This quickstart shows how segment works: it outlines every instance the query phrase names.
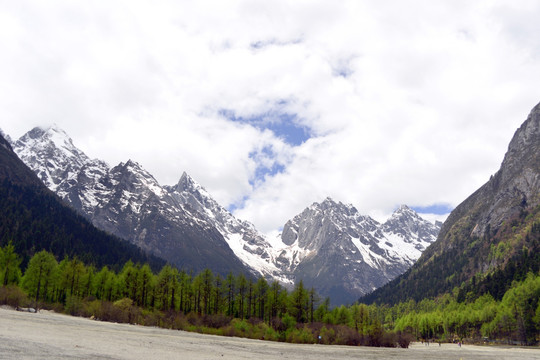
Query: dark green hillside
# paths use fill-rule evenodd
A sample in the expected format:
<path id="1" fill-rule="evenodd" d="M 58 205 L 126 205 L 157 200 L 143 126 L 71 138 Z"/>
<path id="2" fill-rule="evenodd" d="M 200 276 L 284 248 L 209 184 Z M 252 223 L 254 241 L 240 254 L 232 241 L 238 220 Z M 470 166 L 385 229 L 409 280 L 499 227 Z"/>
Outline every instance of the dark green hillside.
<path id="1" fill-rule="evenodd" d="M 11 240 L 17 252 L 22 256 L 24 266 L 30 257 L 40 250 L 47 250 L 60 259 L 66 256 L 77 257 L 87 263 L 100 267 L 104 265 L 108 265 L 117 269 L 130 259 L 134 262 L 148 263 L 155 269 L 163 266 L 164 262 L 158 258 L 148 256 L 135 246 L 97 229 L 74 211 L 61 203 L 60 199 L 45 187 L 32 171 L 20 161 L 4 138 L 0 136 L 0 246 L 4 246 Z"/>
<path id="2" fill-rule="evenodd" d="M 362 302 L 395 303 L 411 299 L 418 301 L 425 298 L 432 298 L 460 287 L 460 299 L 487 293 L 499 300 L 514 280 L 522 280 L 528 271 L 537 272 L 540 264 L 539 249 L 540 205 L 540 103 L 531 112 L 528 118 L 516 132 L 510 144 L 500 169 L 491 179 L 456 208 L 450 215 L 444 224 L 436 242 L 428 247 L 414 266 L 404 274 L 386 285 L 361 299 Z"/>

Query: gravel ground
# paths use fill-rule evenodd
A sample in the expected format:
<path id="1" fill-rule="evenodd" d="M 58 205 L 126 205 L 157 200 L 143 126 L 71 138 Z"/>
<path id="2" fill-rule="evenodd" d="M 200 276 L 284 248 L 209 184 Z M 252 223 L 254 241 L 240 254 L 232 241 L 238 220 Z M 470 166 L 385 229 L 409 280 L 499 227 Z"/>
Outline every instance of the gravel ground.
<path id="1" fill-rule="evenodd" d="M 44 311 L 36 314 L 20 312 L 0 307 L 0 359 L 161 359 L 298 359 L 320 360 L 339 359 L 450 359 L 457 360 L 476 359 L 540 359 L 540 348 L 461 346 L 449 344 L 425 346 L 421 344 L 414 344 L 408 349 L 398 349 L 359 347 L 312 345 L 301 345 L 204 335 L 193 333 L 132 325 L 101 322 Z"/>

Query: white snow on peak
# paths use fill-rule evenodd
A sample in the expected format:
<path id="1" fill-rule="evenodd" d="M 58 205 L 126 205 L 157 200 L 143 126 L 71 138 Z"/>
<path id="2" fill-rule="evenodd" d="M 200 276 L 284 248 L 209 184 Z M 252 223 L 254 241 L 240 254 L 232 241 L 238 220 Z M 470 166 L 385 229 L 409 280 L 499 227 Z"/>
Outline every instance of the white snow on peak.
<path id="1" fill-rule="evenodd" d="M 370 246 L 362 243 L 359 238 L 355 237 L 351 237 L 352 242 L 359 251 L 365 263 L 366 263 L 373 268 L 379 268 L 381 263 L 388 263 L 388 260 L 381 256 L 371 251 Z"/>
<path id="2" fill-rule="evenodd" d="M 427 246 L 436 240 L 438 228 L 420 217 L 416 212 L 405 205 L 400 206 L 385 223 L 381 224 L 369 216 L 360 215 L 353 205 L 346 205 L 340 202 L 334 202 L 331 198 L 327 198 L 321 203 L 314 203 L 287 223 L 281 235 L 291 246 L 281 246 L 281 259 L 288 259 L 292 270 L 298 263 L 298 259 L 306 256 L 308 250 L 317 252 L 324 247 L 328 251 L 329 247 L 338 251 L 345 261 L 355 260 L 360 263 L 364 263 L 373 268 L 382 270 L 390 266 L 396 266 L 405 269 L 416 261 Z"/>
<path id="3" fill-rule="evenodd" d="M 273 278 L 285 283 L 291 282 L 281 271 L 276 265 L 275 260 L 277 256 L 277 252 L 263 234 L 257 231 L 251 223 L 238 219 L 216 201 L 213 198 L 206 189 L 184 171 L 177 185 L 168 188 L 172 196 L 181 203 L 194 209 L 200 214 L 220 232 L 237 257 L 249 267 L 255 270 L 258 274 L 268 278 Z"/>

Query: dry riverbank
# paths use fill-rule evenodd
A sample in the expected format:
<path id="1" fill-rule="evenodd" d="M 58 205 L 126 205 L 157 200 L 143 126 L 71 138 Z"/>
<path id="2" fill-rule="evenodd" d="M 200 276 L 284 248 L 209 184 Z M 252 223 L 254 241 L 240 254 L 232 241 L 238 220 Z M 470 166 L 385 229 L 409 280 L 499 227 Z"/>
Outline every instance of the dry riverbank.
<path id="1" fill-rule="evenodd" d="M 420 344 L 414 344 L 408 349 L 310 345 L 300 345 L 204 335 L 179 331 L 131 325 L 101 322 L 49 312 L 33 313 L 26 313 L 0 308 L 0 359 L 170 359 L 308 359 L 312 360 L 347 359 L 473 359 L 540 359 L 540 349 L 536 348 L 532 349 L 470 346 L 465 345 L 460 348 L 456 345 L 449 344 L 425 346 Z"/>

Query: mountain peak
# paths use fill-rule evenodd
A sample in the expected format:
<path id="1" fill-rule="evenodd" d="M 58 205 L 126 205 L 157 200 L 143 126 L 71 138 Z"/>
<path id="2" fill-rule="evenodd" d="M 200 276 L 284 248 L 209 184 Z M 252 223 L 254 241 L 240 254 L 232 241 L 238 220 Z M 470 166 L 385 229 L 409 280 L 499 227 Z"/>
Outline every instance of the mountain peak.
<path id="1" fill-rule="evenodd" d="M 75 147 L 72 140 L 64 130 L 60 128 L 55 124 L 48 127 L 36 127 L 25 134 L 15 143 L 15 148 L 32 148 L 36 151 L 45 151 L 47 150 L 52 151 L 54 150 L 59 151 L 69 158 L 78 158 L 87 160 L 86 155 L 81 151 Z"/>
<path id="2" fill-rule="evenodd" d="M 139 169 L 142 167 L 137 162 L 130 159 L 129 159 L 124 163 L 121 164 L 125 167 L 133 168 L 137 168 Z"/>
<path id="3" fill-rule="evenodd" d="M 198 184 L 196 182 L 191 176 L 184 171 L 181 176 L 177 184 L 176 189 L 176 190 L 180 192 L 183 191 L 196 188 Z"/>
<path id="4" fill-rule="evenodd" d="M 408 212 L 412 211 L 407 205 L 403 204 L 401 204 L 395 212 Z"/>
<path id="5" fill-rule="evenodd" d="M 64 142 L 70 143 L 72 146 L 72 140 L 64 130 L 60 128 L 56 123 L 46 127 L 35 127 L 31 132 L 36 136 L 40 136 L 48 139 L 54 142 L 58 145 Z"/>
<path id="6" fill-rule="evenodd" d="M 406 205 L 402 204 L 394 211 L 391 217 L 393 218 L 396 217 L 404 217 L 421 218 L 416 211 L 415 211 Z"/>
<path id="7" fill-rule="evenodd" d="M 338 205 L 331 197 L 327 197 L 321 202 L 314 202 L 310 208 L 316 208 L 324 210 L 335 207 Z"/>

